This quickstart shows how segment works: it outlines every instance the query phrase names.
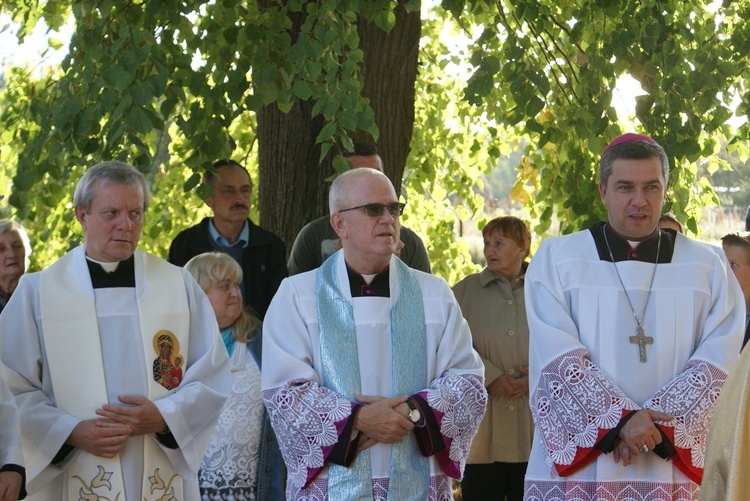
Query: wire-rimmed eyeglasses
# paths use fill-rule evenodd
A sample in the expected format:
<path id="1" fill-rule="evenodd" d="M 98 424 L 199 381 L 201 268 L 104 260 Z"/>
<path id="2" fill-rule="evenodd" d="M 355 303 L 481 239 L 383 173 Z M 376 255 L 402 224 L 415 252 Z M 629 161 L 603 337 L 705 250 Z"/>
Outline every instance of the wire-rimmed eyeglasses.
<path id="1" fill-rule="evenodd" d="M 402 215 L 405 207 L 404 203 L 397 202 L 392 204 L 372 203 L 349 208 L 338 211 L 340 213 L 357 209 L 363 209 L 368 217 L 381 217 L 386 209 L 395 218 L 396 218 Z"/>

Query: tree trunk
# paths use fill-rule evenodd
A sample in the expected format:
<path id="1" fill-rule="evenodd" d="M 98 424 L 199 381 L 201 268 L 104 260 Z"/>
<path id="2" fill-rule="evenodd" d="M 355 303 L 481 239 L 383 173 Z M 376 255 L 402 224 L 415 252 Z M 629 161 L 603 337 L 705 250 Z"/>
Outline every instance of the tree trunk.
<path id="1" fill-rule="evenodd" d="M 330 158 L 318 163 L 320 149 L 315 140 L 323 125 L 322 117 L 311 117 L 312 102 L 298 101 L 289 113 L 284 114 L 274 105 L 267 106 L 258 111 L 259 181 L 259 201 L 260 225 L 282 237 L 289 251 L 298 232 L 306 223 L 328 213 L 327 202 L 328 183 L 324 180 L 334 173 Z M 413 128 L 414 112 L 414 87 L 417 69 L 421 21 L 419 11 L 406 13 L 400 1 L 396 11 L 396 23 L 391 32 L 385 33 L 373 23 L 359 25 L 360 45 L 364 53 L 363 74 L 364 81 L 363 95 L 369 99 L 380 134 L 376 143 L 383 159 L 385 171 L 399 192 Z M 372 142 L 372 138 L 364 132 L 359 132 L 353 136 L 354 141 Z"/>
<path id="2" fill-rule="evenodd" d="M 363 70 L 364 82 L 363 93 L 370 101 L 379 130 L 379 137 L 376 143 L 380 152 L 386 174 L 393 182 L 398 194 L 401 190 L 401 185 L 413 129 L 414 115 L 415 85 L 418 65 L 419 45 L 421 30 L 420 11 L 407 13 L 402 6 L 404 2 L 399 2 L 396 12 L 396 25 L 388 34 L 373 23 L 360 25 L 360 46 L 364 53 L 364 66 Z M 356 135 L 355 141 L 372 141 L 367 135 Z"/>

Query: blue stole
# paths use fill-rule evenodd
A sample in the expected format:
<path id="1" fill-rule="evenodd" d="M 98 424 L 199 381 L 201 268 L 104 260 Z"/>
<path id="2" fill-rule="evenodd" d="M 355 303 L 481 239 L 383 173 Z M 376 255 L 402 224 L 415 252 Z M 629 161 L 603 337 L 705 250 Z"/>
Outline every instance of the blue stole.
<path id="1" fill-rule="evenodd" d="M 356 394 L 362 394 L 355 323 L 352 303 L 341 294 L 337 278 L 337 264 L 339 259 L 343 259 L 342 252 L 337 252 L 326 260 L 316 273 L 316 290 L 323 386 L 352 401 Z M 423 302 L 420 288 L 412 271 L 399 259 L 393 258 L 390 265 L 395 268 L 398 281 L 398 293 L 394 303 L 392 292 L 390 313 L 392 356 L 391 379 L 394 396 L 411 395 L 427 386 L 426 347 L 426 333 Z M 428 459 L 419 453 L 414 434 L 410 432 L 402 441 L 392 444 L 388 489 L 388 500 L 429 499 L 430 472 Z M 328 496 L 330 501 L 372 500 L 372 474 L 369 450 L 362 450 L 349 468 L 330 463 L 328 469 Z"/>

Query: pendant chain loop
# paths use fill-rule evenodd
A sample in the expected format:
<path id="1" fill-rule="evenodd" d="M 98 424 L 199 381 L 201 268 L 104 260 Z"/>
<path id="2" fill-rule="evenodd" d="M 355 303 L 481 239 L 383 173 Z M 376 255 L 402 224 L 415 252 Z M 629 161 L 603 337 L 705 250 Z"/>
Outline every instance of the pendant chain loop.
<path id="1" fill-rule="evenodd" d="M 661 239 L 661 231 L 657 228 L 659 235 L 657 247 L 657 253 L 653 271 L 644 305 L 642 311 L 640 321 L 637 315 L 634 307 L 620 274 L 613 255 L 606 233 L 606 223 L 602 228 L 603 235 L 614 267 L 622 288 L 625 294 L 638 329 L 642 329 L 642 323 L 645 318 L 645 314 L 646 310 L 652 290 L 653 285 L 660 253 Z"/>

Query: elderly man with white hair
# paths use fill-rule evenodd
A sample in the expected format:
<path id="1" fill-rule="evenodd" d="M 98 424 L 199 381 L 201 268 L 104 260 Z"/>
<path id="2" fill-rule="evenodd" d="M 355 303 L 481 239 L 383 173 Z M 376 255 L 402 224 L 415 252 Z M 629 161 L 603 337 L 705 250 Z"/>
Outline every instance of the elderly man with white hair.
<path id="1" fill-rule="evenodd" d="M 451 478 L 460 478 L 472 439 L 485 412 L 487 395 L 484 386 L 484 366 L 472 346 L 469 330 L 451 290 L 442 279 L 411 269 L 393 255 L 399 241 L 400 217 L 405 206 L 398 201 L 393 186 L 385 175 L 373 169 L 352 169 L 336 178 L 329 193 L 330 220 L 344 247 L 327 259 L 320 268 L 284 280 L 269 309 L 264 328 L 262 391 L 288 470 L 287 499 L 300 499 L 451 499 Z"/>

